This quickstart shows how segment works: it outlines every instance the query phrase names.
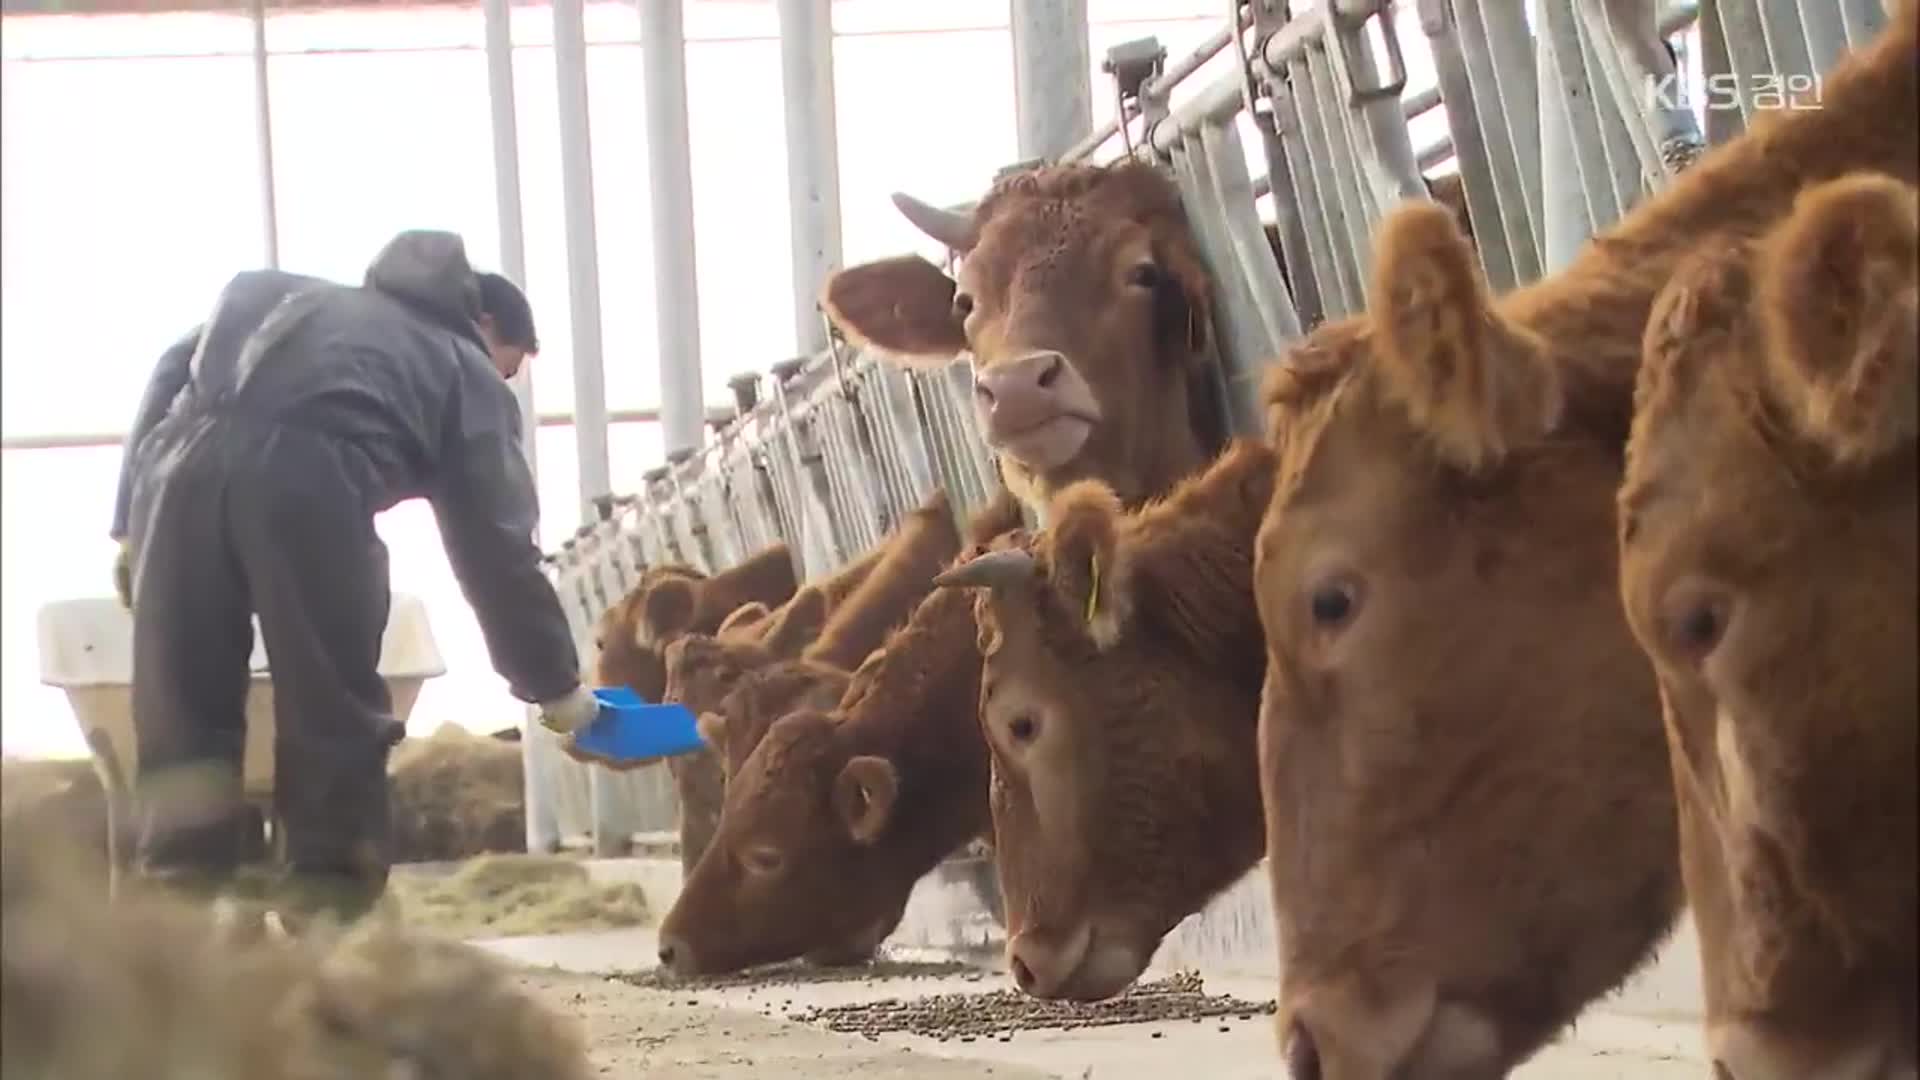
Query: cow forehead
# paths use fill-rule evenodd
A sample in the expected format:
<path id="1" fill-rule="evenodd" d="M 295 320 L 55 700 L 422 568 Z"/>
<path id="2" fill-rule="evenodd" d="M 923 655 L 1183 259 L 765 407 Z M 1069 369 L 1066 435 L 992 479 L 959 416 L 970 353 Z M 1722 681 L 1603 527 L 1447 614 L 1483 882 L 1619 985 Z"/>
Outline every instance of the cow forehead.
<path id="1" fill-rule="evenodd" d="M 1104 257 L 1128 247 L 1150 247 L 1150 227 L 1130 216 L 1092 212 L 1089 208 L 1064 201 L 1025 201 L 1002 211 L 983 224 L 980 241 L 960 265 L 961 282 L 975 292 L 995 292 L 1011 288 L 1016 280 L 1030 285 L 1051 280 L 1046 271 L 1053 270 L 1058 278 L 1080 270 L 1087 259 Z"/>

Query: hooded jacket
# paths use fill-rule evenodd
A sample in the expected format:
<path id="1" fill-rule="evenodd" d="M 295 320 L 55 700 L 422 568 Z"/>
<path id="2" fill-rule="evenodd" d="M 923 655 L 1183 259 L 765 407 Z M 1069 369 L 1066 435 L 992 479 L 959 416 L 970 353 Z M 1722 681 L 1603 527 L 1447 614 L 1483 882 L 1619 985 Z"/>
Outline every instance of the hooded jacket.
<path id="1" fill-rule="evenodd" d="M 495 368 L 478 330 L 479 289 L 459 235 L 411 230 L 394 238 L 371 263 L 359 288 L 269 271 L 242 272 L 227 285 L 205 323 L 163 355 L 142 402 L 125 458 L 114 532 L 137 531 L 145 494 L 191 455 L 207 455 L 217 469 L 272 462 L 275 437 L 289 427 L 329 436 L 354 447 L 350 481 L 369 517 L 410 498 L 425 497 L 432 504 L 452 568 L 480 622 L 493 664 L 520 700 L 543 703 L 563 696 L 580 684 L 573 636 L 535 547 L 537 493 L 523 453 L 519 403 Z"/>

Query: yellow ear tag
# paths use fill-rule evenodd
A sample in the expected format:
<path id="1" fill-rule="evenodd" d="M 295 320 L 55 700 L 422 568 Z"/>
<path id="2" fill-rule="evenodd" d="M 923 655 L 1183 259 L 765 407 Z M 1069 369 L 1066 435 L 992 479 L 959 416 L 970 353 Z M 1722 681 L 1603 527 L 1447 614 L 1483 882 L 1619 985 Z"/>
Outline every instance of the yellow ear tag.
<path id="1" fill-rule="evenodd" d="M 1100 570 L 1097 556 L 1091 556 L 1089 564 L 1090 582 L 1090 589 L 1086 604 L 1085 621 L 1090 625 L 1097 614 L 1097 606 L 1100 584 Z"/>

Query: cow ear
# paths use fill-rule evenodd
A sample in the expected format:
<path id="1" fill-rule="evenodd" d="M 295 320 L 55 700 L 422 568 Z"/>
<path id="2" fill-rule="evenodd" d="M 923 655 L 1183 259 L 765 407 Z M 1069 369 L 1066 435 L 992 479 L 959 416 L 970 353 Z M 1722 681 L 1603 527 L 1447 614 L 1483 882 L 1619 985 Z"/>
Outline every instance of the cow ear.
<path id="1" fill-rule="evenodd" d="M 1376 335 L 1378 372 L 1388 396 L 1397 400 L 1447 463 L 1469 472 L 1498 463 L 1507 452 L 1540 439 L 1557 426 L 1563 405 L 1561 387 L 1542 344 L 1528 331 L 1507 321 L 1494 309 L 1472 251 L 1448 210 L 1422 199 L 1394 210 L 1382 224 L 1376 245 L 1373 288 L 1368 313 Z"/>
<path id="2" fill-rule="evenodd" d="M 669 639 L 683 632 L 691 625 L 697 604 L 697 597 L 692 583 L 684 579 L 668 577 L 655 583 L 648 591 L 644 602 L 639 643 L 644 646 Z"/>
<path id="3" fill-rule="evenodd" d="M 1120 546 L 1119 537 L 1124 508 L 1113 490 L 1099 481 L 1079 481 L 1058 492 L 1049 507 L 1049 583 L 1081 620 L 1098 648 L 1107 649 L 1117 642 L 1132 615 L 1132 586 L 1130 566 Z"/>
<path id="4" fill-rule="evenodd" d="M 1750 271 L 1754 249 L 1750 243 L 1737 241 L 1703 244 L 1678 263 L 1650 305 L 1642 342 L 1642 357 L 1634 388 L 1635 430 L 1692 393 L 1704 373 L 1714 369 L 1741 348 L 1748 327 L 1754 288 Z"/>
<path id="5" fill-rule="evenodd" d="M 770 616 L 769 624 L 761 638 L 762 645 L 775 657 L 786 658 L 796 656 L 820 634 L 828 614 L 826 595 L 822 589 L 809 585 L 803 587 L 784 605 Z"/>
<path id="6" fill-rule="evenodd" d="M 699 737 L 711 748 L 718 748 L 723 745 L 726 734 L 726 719 L 723 714 L 709 711 L 701 713 L 697 718 L 696 726 Z"/>
<path id="7" fill-rule="evenodd" d="M 1920 200 L 1915 187 L 1880 174 L 1856 174 L 1809 189 L 1800 196 L 1790 217 L 1763 243 L 1757 265 L 1757 295 L 1770 389 L 1805 437 L 1825 448 L 1836 463 L 1866 465 L 1913 441 L 1919 425 L 1916 378 L 1916 262 L 1920 260 L 1916 223 Z"/>
<path id="8" fill-rule="evenodd" d="M 758 601 L 750 601 L 735 608 L 722 622 L 716 632 L 716 636 L 722 637 L 741 636 L 751 636 L 757 624 L 770 614 L 770 610 L 766 604 Z"/>
<path id="9" fill-rule="evenodd" d="M 897 773 L 889 760 L 874 756 L 854 756 L 844 766 L 835 783 L 834 804 L 855 844 L 866 846 L 877 842 L 888 824 L 897 794 Z"/>
<path id="10" fill-rule="evenodd" d="M 929 261 L 917 256 L 902 256 L 862 264 L 839 271 L 828 279 L 820 302 L 829 317 L 855 344 L 870 345 L 900 357 L 910 366 L 937 368 L 950 364 L 967 347 L 961 320 L 953 308 L 957 283 Z"/>

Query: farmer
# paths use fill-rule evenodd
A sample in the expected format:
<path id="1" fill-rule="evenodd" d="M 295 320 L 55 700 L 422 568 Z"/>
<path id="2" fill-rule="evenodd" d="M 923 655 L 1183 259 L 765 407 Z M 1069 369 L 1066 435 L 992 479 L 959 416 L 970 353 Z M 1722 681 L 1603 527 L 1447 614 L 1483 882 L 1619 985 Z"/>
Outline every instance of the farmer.
<path id="1" fill-rule="evenodd" d="M 581 681 L 573 637 L 535 548 L 536 492 L 522 452 L 519 407 L 506 381 L 538 347 L 528 301 L 507 278 L 473 271 L 456 234 L 409 230 L 387 243 L 356 288 L 274 271 L 241 272 L 222 292 L 206 322 L 162 355 L 129 435 L 115 513 L 116 585 L 133 612 L 133 721 L 137 736 L 138 869 L 148 877 L 208 898 L 234 885 L 250 817 L 239 796 L 253 612 L 259 615 L 276 693 L 275 799 L 285 866 L 269 893 L 286 916 L 358 917 L 383 893 L 390 863 L 387 752 L 405 734 L 377 668 L 389 607 L 388 557 L 372 518 L 406 498 L 431 500 L 453 569 L 480 622 L 492 661 L 517 698 L 540 705 L 543 723 L 562 733 L 584 726 L 598 706 Z"/>

